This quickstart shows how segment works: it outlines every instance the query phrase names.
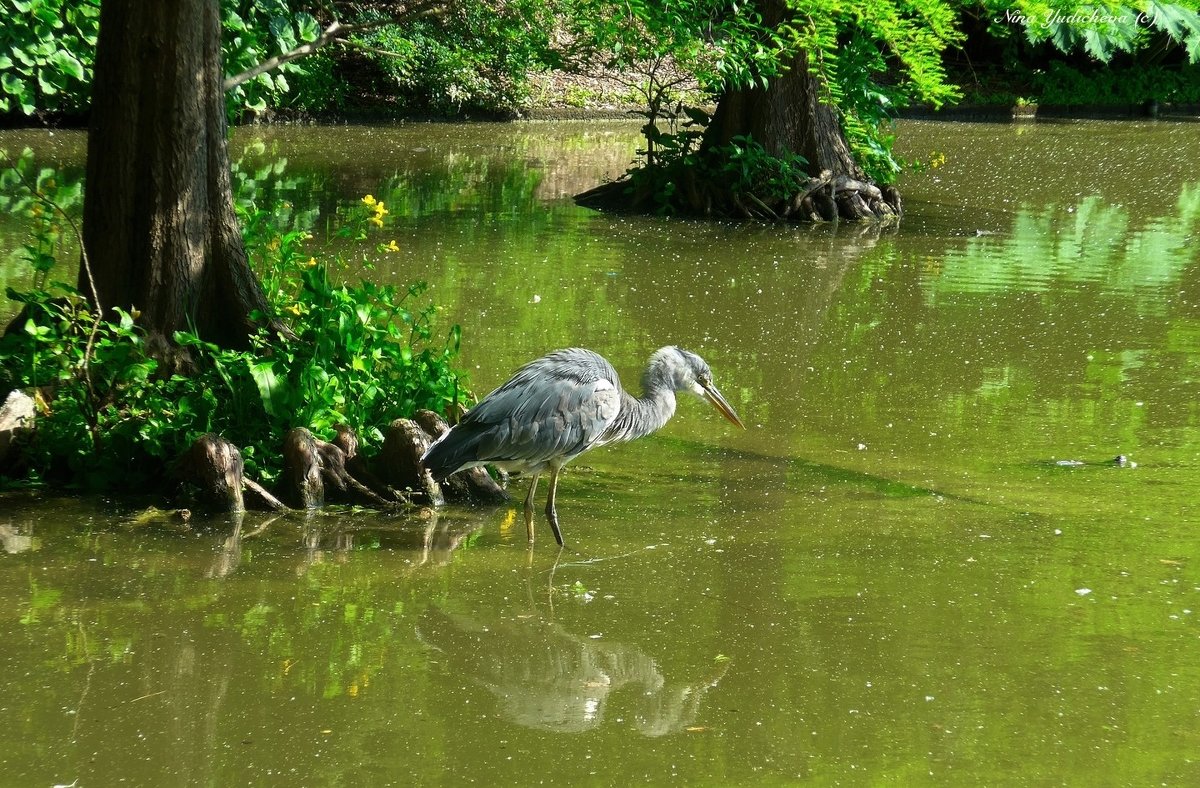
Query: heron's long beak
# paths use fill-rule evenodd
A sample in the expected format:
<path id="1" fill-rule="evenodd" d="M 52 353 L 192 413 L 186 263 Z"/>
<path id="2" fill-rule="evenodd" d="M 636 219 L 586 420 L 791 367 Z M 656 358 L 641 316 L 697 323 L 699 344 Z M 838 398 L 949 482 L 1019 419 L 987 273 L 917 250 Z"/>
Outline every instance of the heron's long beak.
<path id="1" fill-rule="evenodd" d="M 745 426 L 735 411 L 728 403 L 717 389 L 711 383 L 707 385 L 701 384 L 706 399 L 728 420 L 740 428 L 745 429 Z"/>

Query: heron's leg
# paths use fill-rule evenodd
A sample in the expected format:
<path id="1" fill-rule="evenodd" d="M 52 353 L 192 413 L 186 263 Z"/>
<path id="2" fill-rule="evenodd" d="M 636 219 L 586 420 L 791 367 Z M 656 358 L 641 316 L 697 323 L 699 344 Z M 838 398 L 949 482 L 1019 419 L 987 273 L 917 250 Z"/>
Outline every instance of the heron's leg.
<path id="1" fill-rule="evenodd" d="M 536 489 L 538 484 L 539 474 L 533 474 L 530 483 L 529 491 L 524 503 L 524 512 L 527 529 L 527 536 L 530 543 L 534 542 L 533 513 L 534 500 Z"/>
<path id="2" fill-rule="evenodd" d="M 564 542 L 559 525 L 555 505 L 556 490 L 560 471 L 560 467 L 552 467 L 551 472 L 550 484 L 547 503 L 546 514 L 556 540 L 559 546 L 563 546 Z"/>

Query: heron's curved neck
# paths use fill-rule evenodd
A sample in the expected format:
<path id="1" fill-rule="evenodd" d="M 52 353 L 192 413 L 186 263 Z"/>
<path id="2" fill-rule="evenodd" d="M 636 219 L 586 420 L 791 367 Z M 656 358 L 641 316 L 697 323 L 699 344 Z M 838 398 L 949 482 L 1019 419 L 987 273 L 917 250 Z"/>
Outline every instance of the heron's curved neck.
<path id="1" fill-rule="evenodd" d="M 653 367 L 647 370 L 643 378 L 643 393 L 641 397 L 636 398 L 622 391 L 621 408 L 617 418 L 608 431 L 608 442 L 620 442 L 633 440 L 655 432 L 666 424 L 674 414 L 676 406 L 676 399 L 674 390 Z"/>

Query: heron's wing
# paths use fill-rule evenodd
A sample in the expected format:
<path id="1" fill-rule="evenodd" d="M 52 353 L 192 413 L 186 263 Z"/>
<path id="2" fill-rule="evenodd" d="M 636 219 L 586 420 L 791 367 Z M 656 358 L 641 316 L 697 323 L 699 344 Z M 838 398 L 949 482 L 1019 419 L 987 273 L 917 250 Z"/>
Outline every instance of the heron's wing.
<path id="1" fill-rule="evenodd" d="M 621 402 L 619 378 L 611 365 L 599 355 L 583 349 L 568 349 L 550 354 L 527 365 L 470 411 L 456 428 L 474 437 L 474 461 L 514 461 L 537 467 L 553 462 L 564 462 L 590 448 L 617 417 Z"/>

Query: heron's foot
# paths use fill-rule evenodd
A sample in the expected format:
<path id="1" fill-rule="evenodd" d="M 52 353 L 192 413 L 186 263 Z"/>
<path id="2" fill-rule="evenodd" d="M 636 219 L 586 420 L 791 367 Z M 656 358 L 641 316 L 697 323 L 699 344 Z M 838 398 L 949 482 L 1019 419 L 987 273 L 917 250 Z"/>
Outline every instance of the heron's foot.
<path id="1" fill-rule="evenodd" d="M 564 543 L 558 520 L 557 511 L 551 502 L 546 509 L 546 515 L 558 545 L 562 547 Z"/>

